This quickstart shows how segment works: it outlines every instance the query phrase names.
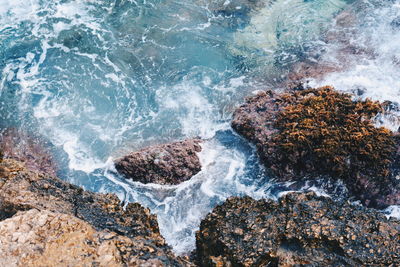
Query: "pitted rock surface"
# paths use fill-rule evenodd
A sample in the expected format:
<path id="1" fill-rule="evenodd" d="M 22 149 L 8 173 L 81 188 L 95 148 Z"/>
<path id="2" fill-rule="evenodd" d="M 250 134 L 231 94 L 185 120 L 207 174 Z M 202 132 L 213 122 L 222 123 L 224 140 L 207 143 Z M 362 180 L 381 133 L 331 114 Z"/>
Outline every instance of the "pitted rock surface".
<path id="1" fill-rule="evenodd" d="M 191 139 L 182 141 L 159 145 L 149 147 L 125 156 L 115 161 L 115 166 L 118 172 L 127 178 L 136 181 L 144 183 L 153 183 L 167 185 L 165 184 L 173 185 L 178 184 L 189 179 L 201 170 L 201 165 L 200 160 L 196 153 L 201 151 L 201 140 L 197 139 Z"/>
<path id="2" fill-rule="evenodd" d="M 86 222 L 71 215 L 41 210 L 32 209 L 28 211 L 19 212 L 13 217 L 0 222 L 0 266 L 116 266 L 169 266 L 174 263 L 151 242 L 141 237 L 132 239 L 107 231 L 98 231 Z M 179 263 L 175 262 L 176 266 L 183 266 Z"/>
<path id="3" fill-rule="evenodd" d="M 400 221 L 388 218 L 376 211 L 359 206 L 354 206 L 344 202 L 335 202 L 328 198 L 315 196 L 315 193 L 288 193 L 277 202 L 270 200 L 254 200 L 248 197 L 240 198 L 234 197 L 229 199 L 223 204 L 215 208 L 202 222 L 196 237 L 197 241 L 197 255 L 200 266 L 351 266 L 398 266 L 400 262 Z"/>
<path id="4" fill-rule="evenodd" d="M 41 173 L 27 170 L 24 164 L 11 159 L 3 159 L 0 163 L 0 221 L 16 220 L 24 225 L 29 224 L 34 226 L 41 216 L 56 218 L 49 234 L 48 239 L 36 239 L 35 235 L 31 236 L 27 225 L 22 228 L 29 232 L 21 232 L 21 240 L 13 239 L 10 249 L 15 246 L 16 251 L 29 250 L 31 246 L 25 247 L 25 242 L 32 242 L 38 245 L 33 254 L 32 262 L 40 262 L 46 258 L 43 253 L 60 253 L 64 250 L 68 250 L 68 240 L 73 239 L 74 244 L 71 253 L 82 253 L 75 255 L 78 259 L 82 256 L 83 262 L 91 260 L 103 262 L 104 259 L 96 259 L 84 256 L 82 251 L 88 249 L 94 253 L 103 247 L 102 234 L 106 232 L 116 236 L 114 243 L 110 245 L 110 251 L 114 251 L 114 245 L 119 249 L 117 254 L 110 253 L 110 265 L 102 266 L 114 266 L 113 264 L 122 264 L 122 266 L 147 266 L 142 264 L 151 264 L 148 266 L 191 266 L 191 264 L 183 259 L 175 256 L 159 232 L 156 216 L 151 214 L 149 210 L 136 203 L 129 203 L 124 209 L 118 198 L 113 194 L 99 194 L 85 191 L 78 187 L 65 182 L 55 177 Z M 74 226 L 66 230 L 65 244 L 61 242 L 51 243 L 51 231 L 57 231 L 65 225 L 69 227 L 67 221 L 76 221 L 76 228 L 83 227 L 81 232 L 83 236 L 87 233 L 92 237 L 85 239 L 74 232 Z M 26 255 L 16 253 L 8 255 L 13 257 L 18 266 L 22 266 Z M 71 264 L 66 266 L 88 266 L 84 264 L 74 265 L 74 258 L 69 258 Z M 8 228 L 3 228 L 2 236 L 11 236 L 12 232 L 6 233 Z M 54 263 L 49 265 L 33 264 L 33 266 L 61 266 Z M 32 222 L 24 220 L 32 217 Z M 46 247 L 49 241 L 52 247 Z M 59 259 L 63 259 L 63 255 L 58 255 Z M 39 245 L 39 240 L 46 242 Z M 88 239 L 89 244 L 84 245 Z M 98 257 L 105 256 L 100 253 Z M 127 264 L 132 260 L 133 264 Z M 117 247 L 122 242 L 121 247 Z"/>

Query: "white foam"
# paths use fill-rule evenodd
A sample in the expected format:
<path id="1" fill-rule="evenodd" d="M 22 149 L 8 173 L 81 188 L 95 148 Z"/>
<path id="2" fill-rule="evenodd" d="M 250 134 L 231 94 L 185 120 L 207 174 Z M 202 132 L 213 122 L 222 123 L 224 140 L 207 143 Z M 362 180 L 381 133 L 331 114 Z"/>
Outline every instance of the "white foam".
<path id="1" fill-rule="evenodd" d="M 4 26 L 5 25 L 9 26 L 9 23 L 15 23 L 19 22 L 23 20 L 28 20 L 35 17 L 36 12 L 40 10 L 39 0 L 32 0 L 28 1 L 24 0 L 2 0 L 0 3 L 0 25 Z M 14 19 L 10 20 L 10 18 L 11 17 Z"/>
<path id="2" fill-rule="evenodd" d="M 207 139 L 213 137 L 218 130 L 225 129 L 230 126 L 226 123 L 218 122 L 218 106 L 212 104 L 207 98 L 201 87 L 193 84 L 190 82 L 184 82 L 175 86 L 169 90 L 165 88 L 159 91 L 158 102 L 165 108 L 164 112 L 168 112 L 172 114 L 183 114 L 185 115 L 178 118 L 183 135 L 188 136 L 198 136 Z"/>
<path id="3" fill-rule="evenodd" d="M 393 206 L 389 206 L 387 209 L 386 208 L 384 212 L 388 218 L 392 217 L 395 218 L 400 219 L 400 206 L 398 205 L 391 205 Z"/>
<path id="4" fill-rule="evenodd" d="M 346 55 L 341 49 L 332 49 L 324 58 L 332 61 L 337 60 L 336 64 L 345 64 L 347 67 L 342 71 L 333 72 L 318 80 L 312 80 L 310 84 L 312 86 L 333 85 L 336 89 L 351 93 L 361 91 L 363 98 L 370 98 L 374 100 L 391 101 L 400 105 L 400 62 L 396 61 L 400 54 L 400 29 L 395 29 L 390 25 L 392 20 L 400 16 L 400 12 L 399 1 L 385 8 L 368 10 L 360 14 L 365 16 L 360 19 L 361 23 L 354 34 L 347 34 L 348 42 L 356 45 L 356 47 L 366 52 L 355 55 Z M 387 118 L 382 124 L 396 131 L 400 125 L 399 120 L 395 121 Z M 340 62 L 344 57 L 348 61 Z M 341 47 L 341 43 L 336 46 Z"/>
<path id="5" fill-rule="evenodd" d="M 80 142 L 77 137 L 74 137 L 69 140 L 63 142 L 63 147 L 64 151 L 68 154 L 69 158 L 69 169 L 74 170 L 82 171 L 86 173 L 90 173 L 97 169 L 100 169 L 107 165 L 106 163 L 96 159 L 95 155 L 89 154 L 90 150 L 86 148 L 86 145 Z"/>
<path id="6" fill-rule="evenodd" d="M 243 184 L 241 178 L 244 172 L 246 157 L 242 152 L 235 150 L 228 149 L 215 140 L 202 142 L 202 151 L 198 153 L 202 166 L 201 171 L 189 180 L 177 185 L 166 186 L 155 184 L 143 184 L 136 182 L 131 182 L 122 183 L 125 189 L 127 193 L 127 198 L 131 201 L 138 201 L 151 209 L 153 213 L 157 214 L 161 233 L 166 239 L 167 243 L 173 247 L 175 253 L 182 254 L 192 250 L 195 246 L 195 232 L 199 227 L 201 221 L 216 203 L 221 203 L 227 198 L 233 195 L 248 195 L 258 199 L 265 196 L 265 190 L 255 190 L 256 186 Z M 117 183 L 121 183 L 114 177 L 109 178 Z M 124 186 L 126 183 L 131 186 Z"/>

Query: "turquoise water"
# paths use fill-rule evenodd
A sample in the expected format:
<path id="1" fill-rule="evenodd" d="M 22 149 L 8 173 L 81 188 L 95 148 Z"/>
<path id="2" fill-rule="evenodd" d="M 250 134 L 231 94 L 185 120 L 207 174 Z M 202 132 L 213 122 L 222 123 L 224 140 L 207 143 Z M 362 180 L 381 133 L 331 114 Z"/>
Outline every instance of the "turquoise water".
<path id="1" fill-rule="evenodd" d="M 340 35 L 363 46 L 373 45 L 375 59 L 366 55 L 349 62 L 357 67 L 339 71 L 313 83 L 332 83 L 351 92 L 359 87 L 351 77 L 357 76 L 360 83 L 368 78 L 363 84 L 367 95 L 390 99 L 399 97 L 399 71 L 394 60 L 388 61 L 389 57 L 398 57 L 399 32 L 391 23 L 400 14 L 399 1 L 290 0 L 260 1 L 254 6 L 251 1 L 219 1 L 197 0 L 188 1 L 70 0 L 0 0 L 0 128 L 15 127 L 38 134 L 49 141 L 60 168 L 59 177 L 95 192 L 115 192 L 123 201 L 138 201 L 157 214 L 162 234 L 177 253 L 185 253 L 194 248 L 194 235 L 201 219 L 216 205 L 233 195 L 249 195 L 256 198 L 277 196 L 282 189 L 273 183 L 258 164 L 253 148 L 231 131 L 229 124 L 234 108 L 254 91 L 278 84 L 296 62 L 320 60 L 340 65 L 342 42 L 326 42 L 327 32 L 338 31 Z M 199 136 L 206 140 L 200 155 L 203 165 L 202 171 L 191 180 L 178 186 L 143 185 L 126 181 L 116 174 L 111 160 L 148 145 Z M 344 10 L 350 12 L 354 18 L 354 23 L 343 28 L 337 26 L 334 18 Z M 379 41 L 382 36 L 388 39 L 383 46 Z M 369 68 L 370 75 L 363 75 L 363 68 Z M 395 127 L 396 121 L 381 121 Z M 384 63 L 385 71 L 376 68 Z"/>

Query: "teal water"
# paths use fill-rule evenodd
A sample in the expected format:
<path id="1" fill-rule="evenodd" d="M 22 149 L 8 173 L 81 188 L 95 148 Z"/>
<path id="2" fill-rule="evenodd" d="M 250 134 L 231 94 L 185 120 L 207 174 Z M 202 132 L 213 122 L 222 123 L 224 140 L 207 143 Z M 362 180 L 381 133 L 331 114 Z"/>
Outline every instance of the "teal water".
<path id="1" fill-rule="evenodd" d="M 114 192 L 124 201 L 138 201 L 157 214 L 162 234 L 177 253 L 185 253 L 194 248 L 194 233 L 198 228 L 201 219 L 216 205 L 233 195 L 249 195 L 256 198 L 277 196 L 283 189 L 272 182 L 258 163 L 253 148 L 232 132 L 229 125 L 233 110 L 245 97 L 256 90 L 268 88 L 284 80 L 292 65 L 298 62 L 319 60 L 341 65 L 343 54 L 341 47 L 353 42 L 373 50 L 370 54 L 353 59 L 348 55 L 346 64 L 355 68 L 339 70 L 321 80 L 312 80 L 316 84 L 329 83 L 350 91 L 363 88 L 367 96 L 398 101 L 400 88 L 399 77 L 399 32 L 393 22 L 400 14 L 399 1 L 292 0 L 262 1 L 220 1 L 196 0 L 189 1 L 79 0 L 0 0 L 0 125 L 2 129 L 13 127 L 36 133 L 49 141 L 60 168 L 59 177 L 95 192 Z M 207 139 L 200 155 L 203 165 L 202 171 L 191 180 L 178 186 L 145 185 L 126 181 L 116 174 L 111 160 L 148 145 L 197 136 Z M 351 13 L 355 21 L 344 27 L 339 27 L 334 19 L 344 11 Z M 336 32 L 348 41 L 327 42 L 327 33 Z M 382 119 L 382 123 L 396 127 L 396 121 Z"/>

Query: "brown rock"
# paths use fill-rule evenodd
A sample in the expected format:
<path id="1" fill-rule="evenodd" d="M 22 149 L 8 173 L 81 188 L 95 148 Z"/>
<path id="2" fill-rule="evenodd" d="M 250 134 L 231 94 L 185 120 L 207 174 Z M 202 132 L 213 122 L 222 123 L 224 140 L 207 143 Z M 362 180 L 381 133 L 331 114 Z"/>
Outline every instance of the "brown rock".
<path id="1" fill-rule="evenodd" d="M 196 153 L 201 151 L 200 140 L 198 139 L 191 139 L 188 140 L 165 144 L 152 146 L 130 154 L 115 161 L 115 166 L 119 173 L 130 179 L 144 183 L 171 184 L 178 184 L 189 179 L 201 170 L 201 166 L 200 161 Z"/>
<path id="2" fill-rule="evenodd" d="M 313 193 L 290 193 L 275 202 L 271 200 L 254 200 L 248 197 L 240 198 L 229 198 L 224 204 L 217 207 L 202 221 L 200 228 L 196 235 L 198 264 L 202 266 L 295 266 L 303 265 L 312 266 L 396 266 L 400 264 L 400 222 L 393 219 L 389 220 L 379 212 L 359 206 L 353 206 L 345 202 L 333 202 L 330 198 L 318 197 Z M 246 235 L 242 236 L 236 234 L 238 228 L 243 229 Z"/>
<path id="3" fill-rule="evenodd" d="M 71 215 L 50 212 L 50 211 L 32 209 L 28 211 L 20 212 L 11 218 L 0 222 L 0 261 L 0 266 L 91 266 L 95 264 L 102 266 L 122 266 L 123 259 L 116 245 L 117 238 L 114 240 L 103 240 L 105 232 L 98 232 L 89 224 Z M 129 245 L 129 239 L 125 240 L 121 239 L 125 246 Z"/>
<path id="4" fill-rule="evenodd" d="M 11 159 L 4 159 L 0 164 L 0 220 L 11 222 L 19 221 L 21 225 L 21 234 L 13 233 L 10 224 L 5 228 L 0 228 L 5 239 L 12 236 L 12 243 L 7 249 L 15 252 L 10 252 L 6 261 L 17 262 L 19 267 L 25 260 L 35 266 L 60 266 L 49 260 L 68 262 L 67 266 L 87 266 L 86 262 L 100 263 L 111 262 L 109 266 L 118 265 L 140 266 L 153 263 L 149 266 L 191 266 L 185 261 L 175 256 L 160 234 L 156 217 L 138 203 L 129 203 L 124 209 L 118 198 L 112 194 L 99 194 L 88 192 L 54 177 L 25 169 L 24 164 Z M 22 211 L 28 211 L 28 213 L 16 213 Z M 34 246 L 27 245 L 32 241 Z M 49 265 L 45 264 L 48 257 Z M 31 226 L 37 227 L 31 231 Z M 82 265 L 78 262 L 82 258 Z M 157 261 L 161 265 L 154 265 Z M 49 234 L 44 233 L 48 230 Z M 104 240 L 113 240 L 109 242 Z"/>
<path id="5" fill-rule="evenodd" d="M 98 231 L 86 222 L 68 214 L 56 213 L 45 210 L 41 211 L 34 209 L 27 211 L 19 212 L 13 217 L 0 222 L 0 266 L 122 266 L 171 266 L 165 264 L 165 261 L 159 259 L 160 255 L 148 253 L 149 250 L 155 250 L 150 242 L 142 238 L 131 239 L 120 235 L 111 234 L 107 231 Z M 145 259 L 141 254 L 147 253 Z"/>
<path id="6" fill-rule="evenodd" d="M 384 109 L 380 103 L 368 100 L 364 101 L 352 101 L 350 95 L 337 92 L 331 87 L 325 87 L 314 89 L 305 89 L 301 87 L 282 94 L 269 91 L 260 93 L 256 96 L 248 99 L 246 103 L 236 110 L 233 117 L 232 126 L 237 132 L 256 145 L 261 162 L 273 172 L 280 181 L 293 181 L 314 178 L 324 177 L 343 180 L 352 196 L 361 201 L 367 206 L 383 208 L 389 205 L 399 204 L 400 183 L 395 177 L 399 171 L 398 167 L 400 153 L 395 148 L 400 147 L 400 143 L 392 132 L 382 127 L 374 127 L 370 118 Z"/>

